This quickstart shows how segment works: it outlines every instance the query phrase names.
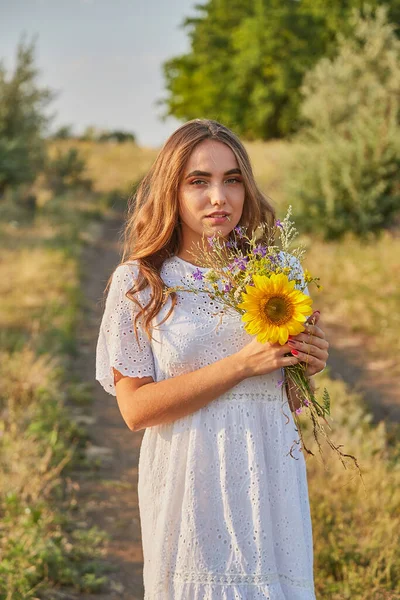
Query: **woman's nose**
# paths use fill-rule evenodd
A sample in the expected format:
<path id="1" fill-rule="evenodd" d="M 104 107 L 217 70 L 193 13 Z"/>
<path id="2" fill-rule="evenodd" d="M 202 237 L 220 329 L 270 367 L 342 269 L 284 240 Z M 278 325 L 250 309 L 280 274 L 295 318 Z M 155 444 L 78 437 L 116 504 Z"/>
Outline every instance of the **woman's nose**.
<path id="1" fill-rule="evenodd" d="M 220 185 L 215 185 L 210 187 L 210 199 L 212 204 L 214 205 L 214 204 L 218 205 L 223 204 L 226 202 L 226 197 L 224 188 Z"/>

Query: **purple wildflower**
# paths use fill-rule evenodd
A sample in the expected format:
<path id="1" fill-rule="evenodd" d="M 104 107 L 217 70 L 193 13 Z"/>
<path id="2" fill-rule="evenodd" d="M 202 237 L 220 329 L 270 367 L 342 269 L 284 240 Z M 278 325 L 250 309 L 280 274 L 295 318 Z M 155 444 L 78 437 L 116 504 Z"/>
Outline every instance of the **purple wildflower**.
<path id="1" fill-rule="evenodd" d="M 253 249 L 253 254 L 258 255 L 262 256 L 260 257 L 265 257 L 267 252 L 267 250 L 265 246 L 259 245 Z"/>
<path id="2" fill-rule="evenodd" d="M 228 282 L 228 283 L 224 285 L 223 290 L 225 292 L 229 292 L 231 291 L 233 286 L 232 285 L 232 284 Z"/>
<path id="3" fill-rule="evenodd" d="M 213 247 L 215 242 L 215 240 L 213 236 L 211 237 L 207 237 L 208 242 L 211 247 Z"/>
<path id="4" fill-rule="evenodd" d="M 234 263 L 235 265 L 238 269 L 243 271 L 246 270 L 247 263 L 248 261 L 248 257 L 237 257 L 234 259 Z"/>
<path id="5" fill-rule="evenodd" d="M 302 407 L 298 407 L 300 408 L 297 408 L 295 412 L 299 415 L 302 411 Z"/>
<path id="6" fill-rule="evenodd" d="M 236 226 L 234 229 L 235 232 L 238 236 L 240 238 L 244 236 L 244 228 L 239 226 Z"/>
<path id="7" fill-rule="evenodd" d="M 199 281 L 203 280 L 203 273 L 197 268 L 192 274 L 192 275 L 194 279 Z"/>
<path id="8" fill-rule="evenodd" d="M 235 242 L 231 240 L 228 240 L 226 243 L 226 247 L 230 249 L 235 248 L 237 247 Z"/>
<path id="9" fill-rule="evenodd" d="M 284 383 L 284 379 L 282 379 L 277 382 L 277 387 L 282 387 L 282 386 Z"/>
<path id="10" fill-rule="evenodd" d="M 271 254 L 272 255 L 268 255 L 268 258 L 271 263 L 275 263 L 279 262 L 279 261 L 276 256 Z"/>
<path id="11" fill-rule="evenodd" d="M 310 403 L 308 399 L 304 399 L 303 402 L 306 407 L 308 407 Z"/>
<path id="12" fill-rule="evenodd" d="M 283 224 L 282 223 L 278 218 L 275 223 L 275 226 L 278 227 L 283 228 Z"/>

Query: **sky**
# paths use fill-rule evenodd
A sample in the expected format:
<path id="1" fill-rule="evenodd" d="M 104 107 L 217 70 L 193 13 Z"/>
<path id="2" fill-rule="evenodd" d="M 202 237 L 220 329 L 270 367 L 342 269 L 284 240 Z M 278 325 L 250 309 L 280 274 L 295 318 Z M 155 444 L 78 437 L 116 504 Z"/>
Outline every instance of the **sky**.
<path id="1" fill-rule="evenodd" d="M 121 129 L 135 133 L 139 145 L 159 147 L 182 122 L 170 117 L 163 123 L 159 117 L 163 110 L 154 103 L 165 96 L 162 62 L 189 51 L 190 47 L 186 32 L 180 27 L 185 17 L 197 14 L 194 0 L 67 0 L 0 0 L 0 58 L 10 73 L 14 65 L 16 49 L 23 33 L 29 40 L 36 36 L 35 64 L 40 71 L 39 83 L 57 91 L 57 96 L 51 105 L 51 112 L 56 114 L 51 127 L 53 131 L 63 125 L 72 125 L 73 131 L 79 134 L 89 125 L 107 129 Z"/>

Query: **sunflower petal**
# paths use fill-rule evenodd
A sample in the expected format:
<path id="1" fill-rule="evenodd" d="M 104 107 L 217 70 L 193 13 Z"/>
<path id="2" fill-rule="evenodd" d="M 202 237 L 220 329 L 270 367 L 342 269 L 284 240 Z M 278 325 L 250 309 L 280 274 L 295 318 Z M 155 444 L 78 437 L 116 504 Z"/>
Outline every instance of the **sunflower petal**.
<path id="1" fill-rule="evenodd" d="M 288 340 L 289 333 L 286 327 L 281 327 L 279 330 L 279 340 L 278 340 L 281 345 L 284 345 Z"/>

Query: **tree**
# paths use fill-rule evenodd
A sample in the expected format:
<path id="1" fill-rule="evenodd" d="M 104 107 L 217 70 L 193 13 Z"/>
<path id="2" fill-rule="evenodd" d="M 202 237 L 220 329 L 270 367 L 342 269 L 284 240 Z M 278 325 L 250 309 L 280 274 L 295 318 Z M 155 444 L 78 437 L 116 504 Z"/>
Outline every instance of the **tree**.
<path id="1" fill-rule="evenodd" d="M 112 131 L 105 132 L 98 136 L 98 142 L 114 142 L 118 143 L 131 142 L 135 143 L 136 138 L 134 134 L 130 132 L 119 130 L 110 130 Z"/>
<path id="2" fill-rule="evenodd" d="M 73 129 L 71 125 L 65 125 L 58 128 L 51 137 L 55 140 L 64 140 L 71 139 L 73 136 Z"/>
<path id="3" fill-rule="evenodd" d="M 45 143 L 44 136 L 50 119 L 45 113 L 45 109 L 53 97 L 53 93 L 47 88 L 41 88 L 37 83 L 38 72 L 34 65 L 34 42 L 27 43 L 23 38 L 17 47 L 15 71 L 8 76 L 4 64 L 0 61 L 0 195 L 6 187 L 26 183 L 31 183 L 35 178 L 38 170 L 43 166 L 45 157 Z"/>
<path id="4" fill-rule="evenodd" d="M 387 7 L 380 7 L 374 12 L 371 7 L 365 7 L 363 13 L 354 12 L 351 19 L 353 33 L 349 36 L 338 35 L 338 54 L 333 60 L 323 58 L 306 77 L 302 88 L 303 98 L 301 112 L 305 125 L 295 139 L 296 144 L 287 185 L 287 192 L 305 229 L 318 230 L 328 238 L 339 237 L 347 231 L 362 235 L 389 225 L 400 211 L 400 42 L 395 34 L 395 27 L 387 21 Z"/>
<path id="5" fill-rule="evenodd" d="M 322 56 L 333 57 L 336 50 L 336 31 L 348 33 L 351 26 L 349 17 L 353 7 L 360 8 L 364 5 L 363 0 L 333 0 L 327 4 L 324 0 L 215 0 L 209 0 L 204 4 L 196 4 L 198 15 L 184 20 L 182 27 L 187 30 L 191 46 L 190 52 L 166 61 L 163 66 L 167 96 L 158 102 L 164 110 L 163 118 L 170 116 L 185 120 L 201 117 L 216 118 L 247 139 L 279 137 L 285 136 L 297 130 L 301 124 L 299 119 L 300 87 L 304 76 Z M 391 18 L 400 20 L 400 0 L 391 0 Z M 371 0 L 375 7 L 384 0 Z"/>
<path id="6" fill-rule="evenodd" d="M 56 195 L 63 193 L 68 188 L 82 186 L 89 190 L 92 184 L 90 179 L 84 177 L 84 173 L 86 169 L 86 164 L 84 159 L 80 154 L 78 148 L 70 148 L 65 151 L 58 149 L 56 155 L 51 159 L 48 158 L 46 163 L 45 172 L 48 186 L 54 191 Z"/>
<path id="7" fill-rule="evenodd" d="M 233 99 L 226 93 L 231 80 L 230 61 L 234 51 L 232 32 L 236 30 L 243 18 L 251 15 L 251 7 L 241 0 L 221 0 L 217 2 L 213 0 L 204 5 L 196 5 L 197 10 L 201 12 L 202 16 L 185 19 L 184 26 L 187 30 L 191 41 L 192 51 L 188 54 L 167 61 L 163 67 L 166 80 L 166 87 L 170 92 L 170 96 L 165 102 L 168 111 L 165 116 L 172 115 L 185 120 L 201 116 L 208 116 L 217 118 L 226 123 L 231 121 Z"/>

